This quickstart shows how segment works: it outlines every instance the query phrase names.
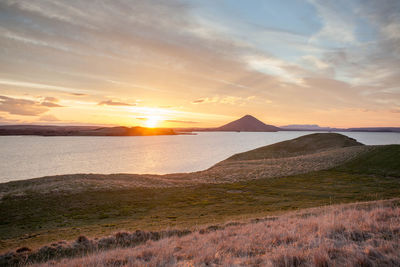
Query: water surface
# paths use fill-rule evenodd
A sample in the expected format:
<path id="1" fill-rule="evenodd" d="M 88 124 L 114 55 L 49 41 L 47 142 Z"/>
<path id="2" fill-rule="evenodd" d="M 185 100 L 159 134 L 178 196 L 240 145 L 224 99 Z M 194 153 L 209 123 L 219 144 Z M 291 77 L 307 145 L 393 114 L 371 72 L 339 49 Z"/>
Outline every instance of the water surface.
<path id="1" fill-rule="evenodd" d="M 51 137 L 29 136 L 0 136 L 0 182 L 25 179 L 51 175 L 81 173 L 100 173 L 104 174 L 117 173 L 147 173 L 162 174 L 178 172 L 191 172 L 206 169 L 234 154 L 266 145 L 312 133 L 302 131 L 254 133 L 244 132 L 202 132 L 195 135 L 115 137 Z M 354 138 L 363 143 L 371 145 L 382 144 L 400 144 L 400 133 L 393 133 L 344 132 L 344 134 Z"/>

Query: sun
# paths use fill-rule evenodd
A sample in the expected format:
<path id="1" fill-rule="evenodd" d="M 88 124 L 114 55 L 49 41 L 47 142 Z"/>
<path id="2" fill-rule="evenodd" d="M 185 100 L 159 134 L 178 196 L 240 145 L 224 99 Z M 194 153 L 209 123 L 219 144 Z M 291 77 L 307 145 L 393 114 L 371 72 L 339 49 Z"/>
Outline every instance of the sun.
<path id="1" fill-rule="evenodd" d="M 156 127 L 161 119 L 161 117 L 160 116 L 152 115 L 151 116 L 147 116 L 147 119 L 145 123 L 145 126 L 149 128 L 153 128 Z"/>

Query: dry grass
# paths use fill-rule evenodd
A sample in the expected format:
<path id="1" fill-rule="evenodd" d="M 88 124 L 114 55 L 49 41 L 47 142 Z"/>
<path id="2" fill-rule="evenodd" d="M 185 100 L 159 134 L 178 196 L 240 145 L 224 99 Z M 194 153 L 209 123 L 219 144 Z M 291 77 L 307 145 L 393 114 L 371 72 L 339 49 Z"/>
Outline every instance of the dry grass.
<path id="1" fill-rule="evenodd" d="M 213 183 L 226 182 L 224 183 L 252 180 L 260 177 L 269 178 L 293 175 L 307 173 L 332 168 L 337 166 L 373 149 L 373 146 L 354 146 L 352 147 L 338 148 L 320 152 L 290 157 L 278 158 L 257 159 L 253 160 L 236 160 L 228 159 L 217 164 L 211 168 L 201 173 L 201 178 Z"/>
<path id="2" fill-rule="evenodd" d="M 44 265 L 51 266 L 206 266 L 400 266 L 400 214 L 399 199 L 396 200 L 344 205 L 310 209 L 287 214 L 277 217 L 257 219 L 244 223 L 232 223 L 221 226 L 213 226 L 192 233 L 179 231 L 163 237 L 152 238 L 148 232 L 146 238 L 142 238 L 141 242 L 137 242 L 138 233 L 119 233 L 115 236 L 96 240 L 89 240 L 83 237 L 70 244 L 56 244 L 55 247 L 76 248 L 75 258 L 66 258 L 59 261 L 49 261 Z M 49 247 L 45 247 L 36 252 L 43 259 L 52 259 Z M 22 257 L 28 257 L 32 252 L 13 253 Z M 106 247 L 98 245 L 108 243 L 113 245 Z M 138 232 L 142 237 L 146 236 L 145 232 Z M 93 251 L 97 253 L 82 256 Z M 107 248 L 114 248 L 107 251 L 103 250 Z M 67 253 L 63 256 L 74 256 Z M 116 247 L 131 247 L 129 248 L 115 248 Z"/>

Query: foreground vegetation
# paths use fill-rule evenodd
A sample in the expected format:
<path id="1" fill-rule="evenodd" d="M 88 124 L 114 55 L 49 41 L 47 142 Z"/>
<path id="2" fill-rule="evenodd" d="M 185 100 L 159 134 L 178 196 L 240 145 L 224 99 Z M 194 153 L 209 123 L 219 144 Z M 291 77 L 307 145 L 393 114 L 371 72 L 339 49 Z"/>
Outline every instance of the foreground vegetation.
<path id="1" fill-rule="evenodd" d="M 50 266 L 215 266 L 398 266 L 400 262 L 400 200 L 395 200 L 343 205 L 309 209 L 274 217 L 268 217 L 245 222 L 233 222 L 222 225 L 214 225 L 198 230 L 150 232 L 139 231 L 133 232 L 119 232 L 114 235 L 92 240 L 81 235 L 75 242 L 58 242 L 32 252 L 24 249 L 0 257 L 0 264 L 30 264 L 46 262 Z"/>
<path id="2" fill-rule="evenodd" d="M 42 180 L 16 182 L 0 185 L 3 196 L 0 203 L 0 248 L 3 252 L 23 247 L 28 247 L 33 250 L 45 244 L 61 240 L 73 240 L 80 235 L 92 237 L 108 235 L 120 230 L 133 231 L 138 229 L 158 232 L 164 229 L 164 235 L 181 235 L 170 229 L 184 229 L 191 232 L 206 224 L 219 224 L 227 221 L 281 214 L 288 211 L 332 204 L 395 198 L 400 197 L 400 145 L 366 147 L 349 139 L 339 140 L 342 136 L 336 135 L 326 144 L 324 135 L 313 136 L 321 141 L 305 147 L 309 150 L 304 150 L 304 144 L 310 142 L 309 136 L 305 139 L 297 139 L 271 146 L 283 161 L 303 159 L 300 154 L 306 153 L 305 157 L 314 157 L 333 152 L 337 155 L 350 149 L 356 151 L 343 162 L 339 161 L 328 169 L 293 175 L 272 176 L 267 172 L 259 172 L 249 179 L 240 179 L 236 182 L 205 183 L 189 184 L 182 186 L 156 187 L 142 187 L 132 186 L 111 188 L 97 187 L 82 187 L 76 191 L 40 190 L 31 185 L 39 184 Z M 271 165 L 260 165 L 260 162 L 268 162 L 265 158 L 271 157 L 271 148 L 266 147 L 253 154 L 245 153 L 245 159 L 239 154 L 219 164 L 207 171 L 190 174 L 197 178 L 205 174 L 216 173 L 229 175 L 233 172 L 240 176 L 241 172 L 230 167 L 245 169 L 255 165 L 263 171 L 282 161 L 272 161 Z"/>
<path id="3" fill-rule="evenodd" d="M 236 266 L 381 266 L 400 266 L 400 209 L 397 202 L 390 205 L 356 206 L 349 208 L 345 206 L 308 211 L 294 215 L 290 214 L 280 217 L 275 220 L 267 220 L 246 225 L 230 226 L 222 230 L 203 232 L 197 232 L 184 237 L 172 237 L 158 241 L 150 241 L 133 249 L 119 249 L 82 258 L 62 261 L 60 266 L 78 266 L 85 265 L 108 266 L 112 265 L 147 266 L 205 266 L 209 265 Z"/>

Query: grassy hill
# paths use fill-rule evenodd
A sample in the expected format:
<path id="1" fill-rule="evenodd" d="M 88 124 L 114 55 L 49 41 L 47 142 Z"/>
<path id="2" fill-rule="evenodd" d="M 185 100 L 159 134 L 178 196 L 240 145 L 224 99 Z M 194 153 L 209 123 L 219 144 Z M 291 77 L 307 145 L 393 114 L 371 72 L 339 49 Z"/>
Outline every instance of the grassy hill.
<path id="1" fill-rule="evenodd" d="M 364 146 L 362 144 L 353 139 L 343 135 L 335 133 L 316 133 L 308 135 L 266 146 L 231 156 L 228 160 L 251 160 L 262 159 L 277 158 L 290 157 L 308 154 L 315 153 L 332 149 L 356 146 Z"/>
<path id="2" fill-rule="evenodd" d="M 344 172 L 353 173 L 357 173 L 369 175 L 390 176 L 395 177 L 399 177 L 400 171 L 400 145 L 387 145 L 385 146 L 377 146 L 373 149 L 367 153 L 363 154 L 352 160 L 336 168 L 336 169 Z"/>
<path id="3" fill-rule="evenodd" d="M 37 190 L 31 185 L 28 190 L 14 191 L 19 193 L 6 193 L 24 186 L 26 182 L 16 182 L 0 185 L 3 195 L 0 204 L 0 249 L 4 251 L 24 246 L 33 248 L 62 239 L 71 240 L 82 234 L 91 237 L 107 235 L 119 230 L 133 231 L 137 229 L 148 230 L 159 230 L 171 227 L 193 229 L 202 224 L 221 223 L 227 220 L 249 218 L 271 214 L 280 214 L 287 211 L 332 204 L 395 198 L 400 196 L 400 171 L 398 163 L 400 152 L 400 145 L 378 146 L 364 146 L 354 140 L 335 134 L 318 134 L 303 137 L 262 148 L 260 153 L 257 149 L 249 153 L 244 153 L 249 160 L 227 160 L 236 167 L 230 170 L 226 164 L 218 165 L 215 170 L 173 176 L 173 179 L 199 179 L 199 183 L 154 187 L 123 187 L 117 188 L 93 187 L 83 187 L 77 191 Z M 229 176 L 241 169 L 244 163 L 250 170 L 255 162 L 269 161 L 262 157 L 272 157 L 272 151 L 277 151 L 276 158 L 269 159 L 276 165 L 288 160 L 309 157 L 314 161 L 326 152 L 329 156 L 333 150 L 337 155 L 344 155 L 343 151 L 355 148 L 361 150 L 338 165 L 322 170 L 292 175 L 270 176 L 266 173 L 257 172 L 254 177 L 233 182 L 228 179 L 224 182 L 216 184 L 204 176 L 217 173 L 221 176 Z M 305 144 L 311 144 L 303 149 Z M 111 174 L 107 179 L 113 179 Z M 50 176 L 45 181 L 51 181 Z"/>

